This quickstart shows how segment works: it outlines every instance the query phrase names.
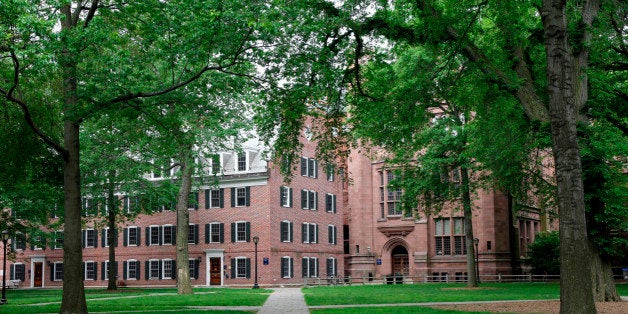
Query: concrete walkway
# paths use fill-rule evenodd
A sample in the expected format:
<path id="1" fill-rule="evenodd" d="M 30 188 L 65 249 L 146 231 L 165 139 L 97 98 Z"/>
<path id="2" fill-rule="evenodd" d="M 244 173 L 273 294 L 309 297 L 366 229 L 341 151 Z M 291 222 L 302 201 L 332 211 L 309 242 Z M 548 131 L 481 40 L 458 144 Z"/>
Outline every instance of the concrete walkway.
<path id="1" fill-rule="evenodd" d="M 266 301 L 258 313 L 265 314 L 290 313 L 309 313 L 301 288 L 274 288 L 272 293 Z"/>

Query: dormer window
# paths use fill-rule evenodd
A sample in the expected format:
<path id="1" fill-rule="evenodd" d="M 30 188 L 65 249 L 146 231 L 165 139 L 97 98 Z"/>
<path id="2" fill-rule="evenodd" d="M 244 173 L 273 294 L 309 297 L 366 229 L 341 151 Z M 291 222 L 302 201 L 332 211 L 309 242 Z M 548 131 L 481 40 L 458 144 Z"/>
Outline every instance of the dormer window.
<path id="1" fill-rule="evenodd" d="M 247 156 L 246 152 L 244 152 L 239 154 L 238 153 L 237 164 L 237 170 L 240 171 L 246 171 L 247 169 Z"/>

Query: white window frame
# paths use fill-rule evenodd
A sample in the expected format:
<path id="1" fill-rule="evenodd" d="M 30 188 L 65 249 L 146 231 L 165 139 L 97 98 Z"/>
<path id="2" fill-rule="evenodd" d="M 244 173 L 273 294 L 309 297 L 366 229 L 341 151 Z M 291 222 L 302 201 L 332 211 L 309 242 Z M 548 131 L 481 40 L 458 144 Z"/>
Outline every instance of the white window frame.
<path id="1" fill-rule="evenodd" d="M 109 270 L 110 264 L 109 260 L 105 260 L 104 263 L 104 269 L 102 271 L 104 272 L 103 277 L 104 279 L 102 280 L 107 280 L 109 279 L 108 274 L 109 276 Z"/>
<path id="2" fill-rule="evenodd" d="M 173 259 L 168 258 L 162 260 L 162 279 L 172 279 L 175 271 L 173 263 Z M 167 270 L 171 271 L 170 272 L 169 276 L 167 276 Z M 167 268 L 167 264 L 169 268 L 168 270 Z"/>
<path id="3" fill-rule="evenodd" d="M 235 163 L 235 168 L 234 166 L 236 172 L 244 172 L 248 171 L 249 167 L 249 157 L 247 152 L 245 151 L 244 151 L 241 153 L 236 154 Z M 243 158 L 244 160 L 244 169 L 241 169 L 240 166 L 241 161 L 240 158 Z"/>
<path id="4" fill-rule="evenodd" d="M 246 188 L 244 187 L 237 187 L 234 189 L 235 195 L 235 207 L 245 207 L 246 205 Z M 240 204 L 240 200 L 242 200 L 242 204 Z M 239 194 L 242 193 L 242 195 Z"/>
<path id="5" fill-rule="evenodd" d="M 293 224 L 291 221 L 287 220 L 283 220 L 282 222 L 281 220 L 281 224 L 287 224 L 287 233 L 285 239 L 282 240 L 283 237 L 284 239 L 284 235 L 282 234 L 280 234 L 280 240 L 284 243 L 288 243 L 293 242 L 293 235 L 294 231 L 293 228 Z M 281 231 L 281 226 L 280 228 L 280 233 Z"/>
<path id="6" fill-rule="evenodd" d="M 330 213 L 336 213 L 337 211 L 336 205 L 337 199 L 335 194 L 330 193 L 326 193 L 326 204 L 325 202 L 326 207 L 326 211 Z M 330 199 L 330 209 L 327 208 L 327 200 L 328 196 Z"/>
<path id="7" fill-rule="evenodd" d="M 332 240 L 334 241 L 330 242 L 329 241 L 329 234 L 328 236 L 328 244 L 336 245 L 337 243 L 337 229 L 335 225 L 329 224 L 327 230 L 328 228 L 328 233 L 331 231 L 329 230 L 333 230 L 332 236 L 333 234 Z"/>
<path id="8" fill-rule="evenodd" d="M 138 269 L 136 268 L 137 264 L 137 260 L 133 259 L 129 259 L 131 260 L 127 260 L 126 265 L 127 266 L 125 270 L 126 274 L 126 280 L 137 280 L 139 274 L 138 273 Z M 134 274 L 135 275 L 131 276 L 131 268 L 133 268 Z"/>
<path id="9" fill-rule="evenodd" d="M 220 243 L 220 222 L 211 222 L 213 223 L 209 223 L 209 243 Z M 213 241 L 214 231 L 216 231 L 217 241 Z"/>
<path id="10" fill-rule="evenodd" d="M 241 243 L 246 242 L 247 238 L 246 233 L 247 235 L 246 228 L 246 221 L 238 221 L 236 222 L 235 223 L 235 230 L 236 234 L 235 237 L 235 241 L 236 243 L 239 242 Z M 243 239 L 241 241 L 240 238 L 241 234 Z M 240 226 L 242 226 L 243 230 L 240 230 Z"/>
<path id="11" fill-rule="evenodd" d="M 292 201 L 290 195 L 291 195 L 290 190 L 291 192 L 292 188 L 287 186 L 282 186 L 281 189 L 281 195 L 280 195 L 282 202 L 282 207 L 290 207 L 291 201 Z"/>
<path id="12" fill-rule="evenodd" d="M 26 271 L 25 264 L 20 262 L 15 262 L 17 263 L 13 263 L 13 268 L 14 270 L 12 275 L 14 275 L 11 278 L 11 274 L 9 274 L 10 278 L 8 279 L 13 280 L 22 280 L 18 278 L 22 278 L 22 277 L 26 278 Z M 23 274 L 18 274 L 18 268 L 20 268 Z"/>
<path id="13" fill-rule="evenodd" d="M 142 232 L 141 231 L 139 227 L 135 226 L 130 226 L 128 227 L 127 228 L 127 246 L 138 246 L 140 245 L 138 237 L 138 234 Z M 134 243 L 131 243 L 131 229 L 134 229 L 136 233 Z"/>
<path id="14" fill-rule="evenodd" d="M 62 281 L 63 279 L 63 273 L 64 271 L 63 266 L 63 262 L 58 261 L 53 263 L 53 281 Z M 59 273 L 59 266 L 61 269 L 61 271 Z"/>
<path id="15" fill-rule="evenodd" d="M 292 257 L 288 256 L 282 256 L 280 264 L 281 270 L 280 270 L 282 278 L 293 278 L 294 274 L 293 273 L 293 269 L 294 261 Z M 283 260 L 287 260 L 288 262 L 287 269 L 284 270 Z"/>
<path id="16" fill-rule="evenodd" d="M 149 234 L 147 236 L 149 237 L 148 242 L 150 246 L 160 245 L 161 236 L 160 233 L 160 228 L 162 228 L 158 225 L 152 225 L 148 226 L 149 230 Z M 157 237 L 156 242 L 153 241 L 153 230 L 157 230 Z"/>
<path id="17" fill-rule="evenodd" d="M 246 278 L 247 268 L 246 262 L 248 258 L 243 256 L 239 256 L 234 258 L 235 260 L 235 278 Z M 239 273 L 242 268 L 244 270 L 243 274 Z"/>
<path id="18" fill-rule="evenodd" d="M 162 235 L 161 233 L 162 241 L 162 245 L 173 245 L 175 242 L 174 238 L 175 236 L 175 231 L 176 229 L 174 225 L 168 224 L 162 226 Z M 170 240 L 168 243 L 166 240 L 166 229 L 167 227 L 170 231 Z"/>
<path id="19" fill-rule="evenodd" d="M 96 276 L 96 270 L 98 265 L 93 261 L 85 261 L 84 272 L 84 280 L 92 280 L 92 281 L 97 279 Z M 88 265 L 90 265 L 93 267 L 92 272 L 92 278 L 89 278 L 88 273 L 89 275 Z"/>
<path id="20" fill-rule="evenodd" d="M 208 207 L 211 208 L 220 208 L 220 189 L 209 189 L 209 199 L 207 200 L 209 203 Z M 214 193 L 218 193 L 217 194 L 216 204 L 214 204 Z"/>
<path id="21" fill-rule="evenodd" d="M 58 230 L 60 231 L 55 231 L 54 248 L 55 249 L 63 249 L 64 231 L 62 230 Z"/>
<path id="22" fill-rule="evenodd" d="M 198 233 L 198 227 L 193 227 L 196 225 L 192 223 L 189 223 L 188 226 L 188 238 L 187 240 L 188 244 L 196 244 L 195 239 L 195 235 L 194 233 L 195 229 Z M 191 236 L 191 240 L 190 238 Z"/>
<path id="23" fill-rule="evenodd" d="M 158 280 L 160 275 L 159 264 L 160 264 L 160 260 L 158 259 L 149 259 L 148 262 L 148 266 L 149 268 L 148 270 L 149 278 L 147 279 L 152 280 Z M 154 262 L 156 265 L 153 265 Z M 154 267 L 156 266 L 156 270 Z"/>
<path id="24" fill-rule="evenodd" d="M 92 248 L 96 247 L 97 243 L 96 244 L 97 240 L 95 240 L 96 230 L 92 228 L 87 228 L 89 229 L 84 229 L 85 231 L 85 248 Z M 94 240 L 94 243 L 90 245 L 89 246 L 89 242 L 90 240 Z M 92 232 L 93 232 L 93 234 L 90 238 L 89 233 Z"/>

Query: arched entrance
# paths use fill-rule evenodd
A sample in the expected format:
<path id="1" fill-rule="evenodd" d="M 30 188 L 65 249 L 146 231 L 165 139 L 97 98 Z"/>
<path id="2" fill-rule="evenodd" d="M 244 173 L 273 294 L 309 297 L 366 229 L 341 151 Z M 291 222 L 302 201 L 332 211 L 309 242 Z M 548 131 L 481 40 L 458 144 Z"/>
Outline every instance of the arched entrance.
<path id="1" fill-rule="evenodd" d="M 409 257 L 407 249 L 403 245 L 398 245 L 391 251 L 392 269 L 392 274 L 402 274 L 408 277 L 409 273 Z"/>

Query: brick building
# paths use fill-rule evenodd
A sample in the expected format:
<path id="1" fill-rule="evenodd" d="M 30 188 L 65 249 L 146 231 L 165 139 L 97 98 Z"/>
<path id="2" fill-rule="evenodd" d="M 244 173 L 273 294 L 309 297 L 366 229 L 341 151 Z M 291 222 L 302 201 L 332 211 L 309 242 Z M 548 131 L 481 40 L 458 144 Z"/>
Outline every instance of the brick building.
<path id="1" fill-rule="evenodd" d="M 279 285 L 302 284 L 309 278 L 326 278 L 330 276 L 349 276 L 353 278 L 378 279 L 389 274 L 401 273 L 408 277 L 437 280 L 463 279 L 466 274 L 466 252 L 461 212 L 454 203 L 437 217 L 404 217 L 398 207 L 400 192 L 386 187 L 392 175 L 383 167 L 383 163 L 353 151 L 347 164 L 330 168 L 315 159 L 316 146 L 304 136 L 300 161 L 295 162 L 292 180 L 286 185 L 277 165 L 263 159 L 263 152 L 256 142 L 246 146 L 241 153 L 221 152 L 203 161 L 208 175 L 218 175 L 218 186 L 199 185 L 195 187 L 192 197 L 196 201 L 189 210 L 189 262 L 193 286 L 252 286 L 255 279 L 255 245 L 251 239 L 258 237 L 258 281 L 260 285 Z M 122 285 L 132 286 L 137 285 L 171 286 L 176 284 L 176 212 L 165 209 L 151 215 L 141 214 L 134 220 L 118 227 L 116 249 L 117 280 Z M 474 232 L 478 242 L 480 274 L 510 274 L 518 271 L 517 260 L 540 229 L 543 219 L 536 210 L 522 211 L 512 218 L 509 197 L 495 191 L 480 191 L 474 202 Z M 56 229 L 55 237 L 39 248 L 30 237 L 18 234 L 9 241 L 16 259 L 8 261 L 8 274 L 12 280 L 21 280 L 21 287 L 53 287 L 62 285 L 63 272 L 62 231 Z M 107 229 L 96 226 L 87 218 L 82 240 L 85 286 L 106 286 L 108 263 Z M 342 168 L 350 174 L 350 184 L 340 179 L 332 170 Z M 120 194 L 126 210 L 132 210 L 135 198 Z M 163 180 L 162 175 L 152 174 L 150 179 Z"/>

